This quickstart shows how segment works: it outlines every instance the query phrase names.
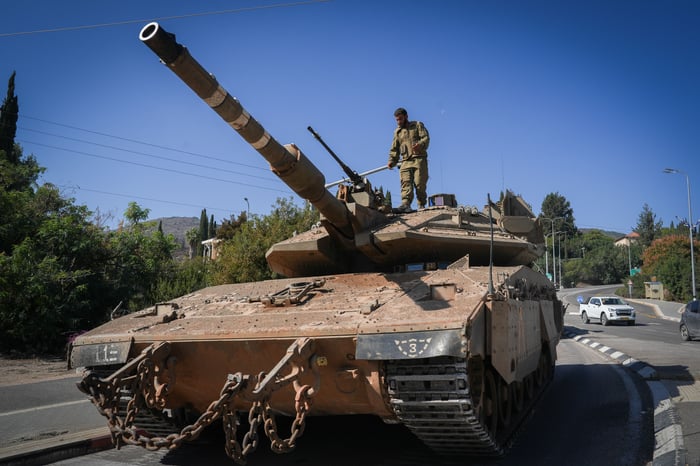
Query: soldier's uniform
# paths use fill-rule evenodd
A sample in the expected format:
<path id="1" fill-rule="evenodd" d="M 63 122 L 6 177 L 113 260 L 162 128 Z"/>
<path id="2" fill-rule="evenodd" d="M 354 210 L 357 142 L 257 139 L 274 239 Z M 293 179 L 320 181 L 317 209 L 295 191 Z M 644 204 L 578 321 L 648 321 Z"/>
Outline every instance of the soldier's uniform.
<path id="1" fill-rule="evenodd" d="M 392 144 L 389 153 L 389 166 L 395 166 L 401 160 L 400 173 L 402 208 L 409 208 L 414 196 L 413 191 L 414 187 L 419 209 L 425 207 L 427 199 L 426 189 L 428 177 L 427 151 L 429 143 L 429 133 L 421 121 L 409 121 L 406 127 L 397 127 L 394 132 Z M 419 143 L 419 147 L 415 152 L 412 148 L 415 143 Z"/>

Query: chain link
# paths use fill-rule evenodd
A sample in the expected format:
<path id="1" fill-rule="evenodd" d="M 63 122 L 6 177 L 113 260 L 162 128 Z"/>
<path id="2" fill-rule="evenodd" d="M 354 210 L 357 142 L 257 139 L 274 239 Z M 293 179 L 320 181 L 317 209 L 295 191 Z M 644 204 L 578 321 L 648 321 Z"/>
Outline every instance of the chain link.
<path id="1" fill-rule="evenodd" d="M 194 423 L 185 427 L 178 433 L 173 433 L 164 437 L 145 435 L 133 424 L 141 410 L 164 409 L 168 386 L 157 381 L 159 368 L 154 361 L 154 350 L 149 348 L 142 353 L 139 361 L 134 361 L 108 378 L 102 379 L 94 372 L 88 372 L 78 386 L 88 394 L 100 413 L 107 418 L 113 442 L 117 449 L 126 444 L 140 446 L 148 450 L 175 449 L 184 442 L 196 439 L 206 427 L 221 418 L 226 437 L 225 451 L 238 464 L 246 464 L 245 457 L 256 450 L 259 444 L 258 432 L 261 424 L 271 443 L 272 450 L 278 453 L 285 453 L 295 449 L 297 439 L 304 433 L 306 415 L 311 407 L 313 396 L 318 390 L 320 380 L 317 367 L 306 358 L 281 362 L 276 369 L 292 366 L 291 375 L 281 376 L 277 371 L 271 380 L 263 371 L 257 376 L 255 386 L 250 381 L 251 376 L 238 373 L 229 376 L 221 391 L 218 399 L 213 401 Z M 271 394 L 292 382 L 295 392 L 295 418 L 292 424 L 289 438 L 283 439 L 278 435 L 275 417 L 270 402 Z M 251 401 L 248 417 L 249 428 L 239 443 L 238 438 L 239 419 L 232 400 L 238 395 Z M 314 386 L 300 384 L 298 379 L 310 363 L 314 376 Z M 306 347 L 309 339 L 296 341 L 290 348 Z M 174 370 L 168 366 L 170 381 L 174 381 Z M 122 400 L 129 396 L 125 409 Z M 265 381 L 275 380 L 266 385 Z"/>
<path id="2" fill-rule="evenodd" d="M 295 448 L 297 439 L 302 436 L 305 428 L 305 418 L 311 406 L 312 398 L 312 387 L 309 385 L 304 385 L 297 388 L 295 399 L 295 405 L 296 417 L 292 423 L 290 437 L 286 439 L 282 439 L 278 434 L 275 416 L 270 406 L 269 402 L 265 401 L 265 407 L 263 411 L 264 425 L 265 432 L 271 442 L 271 449 L 277 453 L 287 453 Z"/>

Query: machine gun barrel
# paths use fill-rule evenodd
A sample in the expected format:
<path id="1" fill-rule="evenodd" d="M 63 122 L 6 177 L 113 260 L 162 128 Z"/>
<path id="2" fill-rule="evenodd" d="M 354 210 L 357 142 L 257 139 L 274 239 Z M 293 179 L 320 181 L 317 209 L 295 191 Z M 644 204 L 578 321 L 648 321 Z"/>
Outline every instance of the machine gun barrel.
<path id="1" fill-rule="evenodd" d="M 340 232 L 347 237 L 353 237 L 350 214 L 345 204 L 330 193 L 324 186 L 325 178 L 315 165 L 309 161 L 299 149 L 293 144 L 283 146 L 272 137 L 242 106 L 238 100 L 230 95 L 189 53 L 187 49 L 176 41 L 175 35 L 167 32 L 157 22 L 152 22 L 143 27 L 139 37 L 174 73 L 204 101 L 228 124 L 234 129 L 259 153 L 269 162 L 272 171 L 299 196 L 308 201 Z"/>
<path id="2" fill-rule="evenodd" d="M 390 168 L 386 165 L 366 171 L 357 175 L 361 179 L 367 176 Z M 325 187 L 330 188 L 349 181 L 354 181 L 348 177 L 326 184 Z"/>
<path id="3" fill-rule="evenodd" d="M 351 180 L 353 184 L 358 185 L 362 183 L 362 177 L 359 175 L 342 161 L 311 126 L 306 127 L 312 134 L 322 145 L 336 161 L 341 167 L 346 174 L 348 178 L 347 179 Z"/>

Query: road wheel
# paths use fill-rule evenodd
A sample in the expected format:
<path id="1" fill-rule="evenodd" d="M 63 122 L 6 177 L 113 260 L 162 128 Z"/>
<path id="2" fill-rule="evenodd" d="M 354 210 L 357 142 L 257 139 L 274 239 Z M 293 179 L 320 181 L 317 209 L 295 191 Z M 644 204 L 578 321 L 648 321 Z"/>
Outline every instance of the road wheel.
<path id="1" fill-rule="evenodd" d="M 513 382 L 513 392 L 514 404 L 515 412 L 520 413 L 523 409 L 525 401 L 526 395 L 525 382 L 524 380 L 520 382 Z"/>
<path id="2" fill-rule="evenodd" d="M 524 389 L 526 397 L 528 401 L 532 399 L 534 395 L 535 379 L 534 372 L 527 375 L 524 380 Z"/>
<path id="3" fill-rule="evenodd" d="M 684 324 L 683 323 L 680 327 L 680 333 L 682 340 L 686 341 L 690 341 L 691 339 L 687 326 Z"/>
<path id="4" fill-rule="evenodd" d="M 538 366 L 535 372 L 535 378 L 536 384 L 538 388 L 542 387 L 547 381 L 551 374 L 553 366 L 552 367 L 548 353 L 543 350 L 540 355 Z"/>
<path id="5" fill-rule="evenodd" d="M 606 313 L 601 313 L 600 319 L 601 323 L 603 326 L 607 326 L 608 324 L 608 320 L 605 314 Z"/>
<path id="6" fill-rule="evenodd" d="M 498 381 L 498 409 L 497 407 L 500 422 L 503 427 L 508 427 L 511 422 L 511 416 L 513 409 L 513 387 L 500 379 Z"/>
<path id="7" fill-rule="evenodd" d="M 499 394 L 496 379 L 491 368 L 487 368 L 484 377 L 484 383 L 481 401 L 481 418 L 483 419 L 483 423 L 491 435 L 495 437 L 497 432 L 499 415 L 498 414 Z"/>
<path id="8" fill-rule="evenodd" d="M 583 311 L 581 315 L 581 320 L 582 318 L 583 323 L 587 324 L 591 321 L 590 320 L 586 312 L 587 311 Z"/>

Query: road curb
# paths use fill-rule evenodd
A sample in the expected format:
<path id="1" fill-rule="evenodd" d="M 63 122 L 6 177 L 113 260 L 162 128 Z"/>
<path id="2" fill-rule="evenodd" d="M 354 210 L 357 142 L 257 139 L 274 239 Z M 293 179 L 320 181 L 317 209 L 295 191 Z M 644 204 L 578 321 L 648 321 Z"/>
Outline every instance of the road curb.
<path id="1" fill-rule="evenodd" d="M 686 454 L 683 442 L 683 433 L 678 414 L 669 392 L 659 379 L 657 371 L 649 365 L 613 348 L 602 344 L 571 330 L 563 330 L 564 337 L 569 338 L 587 346 L 603 354 L 610 359 L 619 363 L 645 380 L 653 397 L 654 413 L 654 425 L 655 445 L 652 466 L 686 466 Z"/>
<path id="2" fill-rule="evenodd" d="M 652 302 L 644 301 L 628 298 L 624 299 L 629 302 L 641 304 L 649 306 L 653 309 L 656 316 L 662 319 L 676 322 L 680 322 L 680 317 L 668 316 L 663 312 L 658 304 Z M 675 312 L 680 316 L 680 312 L 685 305 L 676 303 L 678 307 Z"/>
<path id="3" fill-rule="evenodd" d="M 0 448 L 0 466 L 18 466 L 41 465 L 112 448 L 113 446 L 109 430 L 106 426 L 101 428 L 61 435 L 50 439 L 23 442 L 17 445 Z"/>

